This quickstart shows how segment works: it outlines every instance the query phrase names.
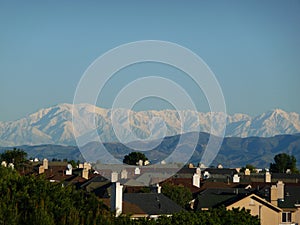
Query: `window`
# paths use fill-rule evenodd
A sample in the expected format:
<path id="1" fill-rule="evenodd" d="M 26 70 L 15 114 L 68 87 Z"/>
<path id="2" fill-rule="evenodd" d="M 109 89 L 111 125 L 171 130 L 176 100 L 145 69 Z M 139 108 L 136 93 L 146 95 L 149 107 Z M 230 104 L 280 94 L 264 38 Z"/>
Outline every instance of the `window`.
<path id="1" fill-rule="evenodd" d="M 291 212 L 283 212 L 282 215 L 282 222 L 291 222 Z"/>

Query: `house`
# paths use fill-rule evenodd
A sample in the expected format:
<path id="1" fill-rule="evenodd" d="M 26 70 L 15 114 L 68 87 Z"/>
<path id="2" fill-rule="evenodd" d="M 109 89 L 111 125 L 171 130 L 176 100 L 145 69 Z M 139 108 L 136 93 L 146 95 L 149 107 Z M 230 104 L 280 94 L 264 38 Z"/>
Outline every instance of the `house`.
<path id="1" fill-rule="evenodd" d="M 195 209 L 198 210 L 207 210 L 211 208 L 217 208 L 215 207 L 225 206 L 229 202 L 234 202 L 235 200 L 248 195 L 249 191 L 243 188 L 207 188 L 199 193 L 195 202 Z"/>
<path id="2" fill-rule="evenodd" d="M 112 173 L 111 176 L 115 178 L 111 180 L 110 187 L 110 205 L 111 211 L 115 212 L 115 215 L 118 216 L 125 213 L 129 213 L 133 218 L 144 217 L 156 218 L 162 215 L 171 215 L 177 212 L 184 211 L 184 209 L 173 201 L 161 193 L 161 188 L 158 183 L 154 188 L 152 187 L 153 192 L 147 193 L 123 193 L 125 189 L 118 179 L 118 173 Z M 107 202 L 104 198 L 104 203 Z"/>
<path id="3" fill-rule="evenodd" d="M 279 181 L 276 185 L 272 185 L 271 187 L 270 196 L 271 201 L 275 205 L 282 209 L 281 223 L 285 224 L 300 224 L 300 187 L 299 185 L 283 184 L 285 183 Z"/>
<path id="4" fill-rule="evenodd" d="M 283 181 L 285 183 L 300 183 L 300 174 L 296 174 L 278 173 L 271 173 L 267 171 L 264 173 L 252 173 L 249 175 L 240 173 L 239 175 L 241 178 L 241 182 L 246 183 L 252 182 L 269 183 L 275 183 L 279 181 Z"/>
<path id="5" fill-rule="evenodd" d="M 237 199 L 231 203 L 230 200 L 226 206 L 226 209 L 241 208 L 249 209 L 251 215 L 256 216 L 260 219 L 261 225 L 276 225 L 281 224 L 282 219 L 281 218 L 282 213 L 282 209 L 274 205 L 262 198 L 254 194 L 252 194 L 247 196 L 247 195 L 240 199 Z"/>
<path id="6" fill-rule="evenodd" d="M 283 223 L 292 222 L 298 222 L 296 223 L 300 224 L 300 189 L 299 187 L 295 187 L 289 186 L 290 187 L 286 187 L 284 201 L 278 201 L 278 207 L 279 207 L 283 210 L 282 215 L 282 221 Z"/>
<path id="7" fill-rule="evenodd" d="M 263 182 L 259 183 L 241 184 L 228 184 L 217 182 L 205 182 L 201 189 L 201 191 L 195 200 L 195 210 L 204 210 L 221 206 L 225 206 L 227 209 L 238 208 L 242 208 L 249 209 L 251 214 L 259 217 L 262 225 L 300 224 L 300 185 L 295 183 L 286 183 L 279 181 L 276 183 L 267 183 Z"/>
<path id="8" fill-rule="evenodd" d="M 203 191 L 198 197 L 196 205 L 196 210 L 206 210 L 210 208 L 214 208 L 224 206 L 229 210 L 236 208 L 244 208 L 250 210 L 250 214 L 254 216 L 258 216 L 262 225 L 279 225 L 281 220 L 281 215 L 282 211 L 279 207 L 275 206 L 266 200 L 254 194 L 249 193 L 249 190 L 242 188 L 233 188 L 219 189 L 211 188 Z"/>

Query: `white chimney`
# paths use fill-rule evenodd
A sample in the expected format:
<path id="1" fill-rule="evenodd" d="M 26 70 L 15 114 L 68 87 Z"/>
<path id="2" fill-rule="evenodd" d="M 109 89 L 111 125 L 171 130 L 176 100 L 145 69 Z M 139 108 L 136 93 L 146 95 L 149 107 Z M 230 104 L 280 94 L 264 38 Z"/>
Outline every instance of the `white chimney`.
<path id="1" fill-rule="evenodd" d="M 72 175 L 72 165 L 70 164 L 67 165 L 66 175 Z"/>
<path id="2" fill-rule="evenodd" d="M 204 179 L 206 179 L 210 178 L 210 173 L 208 171 L 204 171 L 204 175 L 203 173 Z"/>
<path id="3" fill-rule="evenodd" d="M 138 168 L 135 168 L 135 175 L 139 175 L 140 173 L 140 168 L 136 167 Z"/>
<path id="4" fill-rule="evenodd" d="M 143 166 L 143 160 L 139 160 L 137 163 L 138 166 Z"/>
<path id="5" fill-rule="evenodd" d="M 89 170 L 85 168 L 82 170 L 82 176 L 84 179 L 88 179 L 89 177 Z"/>
<path id="6" fill-rule="evenodd" d="M 118 180 L 118 173 L 116 172 L 112 172 L 111 175 L 111 182 L 117 182 Z"/>
<path id="7" fill-rule="evenodd" d="M 84 169 L 90 170 L 91 168 L 91 164 L 87 162 L 84 162 L 83 166 L 83 170 Z"/>
<path id="8" fill-rule="evenodd" d="M 156 187 L 157 193 L 160 194 L 161 192 L 161 188 L 162 188 L 157 182 Z"/>
<path id="9" fill-rule="evenodd" d="M 239 183 L 240 181 L 240 176 L 239 178 L 238 174 L 234 174 L 233 179 L 233 183 Z"/>
<path id="10" fill-rule="evenodd" d="M 200 188 L 200 180 L 201 176 L 199 174 L 195 173 L 193 176 L 193 186 L 195 186 L 199 188 Z"/>
<path id="11" fill-rule="evenodd" d="M 38 169 L 39 171 L 38 172 L 39 174 L 43 174 L 44 173 L 44 169 L 45 169 L 43 165 L 40 165 Z"/>
<path id="12" fill-rule="evenodd" d="M 271 175 L 269 171 L 266 171 L 265 176 L 265 183 L 271 183 Z"/>
<path id="13" fill-rule="evenodd" d="M 45 159 L 43 159 L 43 166 L 46 171 L 48 168 L 48 161 L 45 157 Z"/>
<path id="14" fill-rule="evenodd" d="M 112 186 L 111 201 L 111 210 L 116 212 L 116 216 L 120 216 L 118 215 L 122 214 L 122 209 L 123 191 L 123 185 L 122 185 L 118 182 L 113 182 Z"/>
<path id="15" fill-rule="evenodd" d="M 206 164 L 200 163 L 198 165 L 199 168 L 208 168 L 204 165 Z"/>
<path id="16" fill-rule="evenodd" d="M 244 173 L 245 173 L 246 176 L 249 176 L 251 173 L 249 169 L 247 168 L 246 168 Z"/>
<path id="17" fill-rule="evenodd" d="M 128 177 L 128 173 L 126 169 L 123 169 L 121 172 L 121 179 L 127 179 Z"/>
<path id="18" fill-rule="evenodd" d="M 198 166 L 198 168 L 196 168 L 196 174 L 199 174 L 201 177 L 201 170 Z"/>

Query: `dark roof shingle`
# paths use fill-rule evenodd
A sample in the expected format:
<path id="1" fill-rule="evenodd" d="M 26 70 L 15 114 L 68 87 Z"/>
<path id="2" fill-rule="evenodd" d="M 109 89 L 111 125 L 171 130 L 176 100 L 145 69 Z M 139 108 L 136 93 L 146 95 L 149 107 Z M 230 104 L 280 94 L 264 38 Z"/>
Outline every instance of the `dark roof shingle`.
<path id="1" fill-rule="evenodd" d="M 161 194 L 153 193 L 124 193 L 124 201 L 136 205 L 143 210 L 146 214 L 151 215 L 171 214 L 185 210 L 180 206 L 178 205 L 173 201 L 164 195 L 160 193 Z"/>

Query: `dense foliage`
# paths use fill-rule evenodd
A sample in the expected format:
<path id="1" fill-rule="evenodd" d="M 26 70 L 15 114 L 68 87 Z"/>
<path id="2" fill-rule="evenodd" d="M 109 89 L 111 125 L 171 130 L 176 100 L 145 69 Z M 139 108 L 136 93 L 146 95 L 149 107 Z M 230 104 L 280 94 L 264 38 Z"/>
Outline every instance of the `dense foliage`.
<path id="1" fill-rule="evenodd" d="M 191 191 L 187 188 L 181 185 L 175 185 L 168 183 L 166 183 L 162 185 L 162 193 L 168 197 L 179 205 L 184 208 L 189 208 L 189 203 L 192 199 L 192 195 Z"/>
<path id="2" fill-rule="evenodd" d="M 227 210 L 224 208 L 216 208 L 218 209 L 213 209 L 206 211 L 202 211 L 194 213 L 195 212 L 183 212 L 175 214 L 170 218 L 160 217 L 157 222 L 158 224 L 167 225 L 180 225 L 184 224 L 195 225 L 229 225 L 227 224 L 234 225 L 259 225 L 260 223 L 258 217 L 254 217 L 250 215 L 249 211 L 244 209 L 239 209 Z"/>
<path id="3" fill-rule="evenodd" d="M 67 186 L 63 187 L 61 183 L 51 183 L 41 177 L 29 176 L 21 176 L 14 170 L 0 166 L 0 224 L 6 224 L 15 225 L 19 224 L 44 225 L 52 225 L 56 224 L 60 225 L 70 224 L 75 225 L 104 224 L 108 224 L 112 225 L 117 224 L 137 224 L 152 225 L 161 224 L 165 225 L 172 224 L 222 224 L 245 225 L 249 224 L 254 225 L 259 224 L 258 219 L 252 216 L 244 210 L 239 210 L 227 211 L 224 209 L 216 209 L 194 213 L 195 212 L 184 212 L 175 214 L 171 217 L 162 216 L 156 220 L 144 218 L 136 220 L 132 220 L 127 216 L 115 217 L 102 202 L 98 200 L 96 196 L 77 190 L 72 186 Z"/>
<path id="4" fill-rule="evenodd" d="M 129 165 L 137 165 L 137 162 L 138 164 L 139 160 L 142 160 L 144 162 L 149 159 L 142 153 L 140 152 L 133 152 L 129 153 L 130 154 L 124 156 L 123 163 L 125 163 Z"/>
<path id="5" fill-rule="evenodd" d="M 63 187 L 62 184 L 54 184 L 40 177 L 28 176 L 21 176 L 15 171 L 8 168 L 0 167 L 0 193 L 1 197 L 0 206 L 0 224 L 55 224 L 93 224 L 104 220 L 110 220 L 111 215 L 105 207 L 95 196 L 87 194 L 81 191 L 76 190 L 71 186 Z"/>
<path id="6" fill-rule="evenodd" d="M 229 211 L 224 208 L 220 208 L 216 209 L 213 209 L 205 211 L 195 212 L 182 212 L 173 214 L 172 217 L 164 216 L 160 216 L 157 220 L 145 218 L 138 219 L 136 220 L 132 220 L 128 217 L 120 217 L 114 220 L 115 223 L 124 225 L 128 224 L 137 225 L 181 225 L 185 224 L 194 225 L 229 225 L 227 224 L 234 225 L 260 225 L 260 221 L 259 221 L 258 217 L 254 217 L 250 215 L 249 211 L 242 209 L 234 209 Z"/>
<path id="7" fill-rule="evenodd" d="M 270 166 L 270 170 L 271 172 L 284 173 L 289 169 L 291 173 L 299 173 L 299 171 L 296 166 L 296 159 L 293 155 L 291 156 L 285 153 L 280 153 L 282 154 L 277 154 L 274 158 L 274 162 L 276 163 L 271 163 Z"/>

